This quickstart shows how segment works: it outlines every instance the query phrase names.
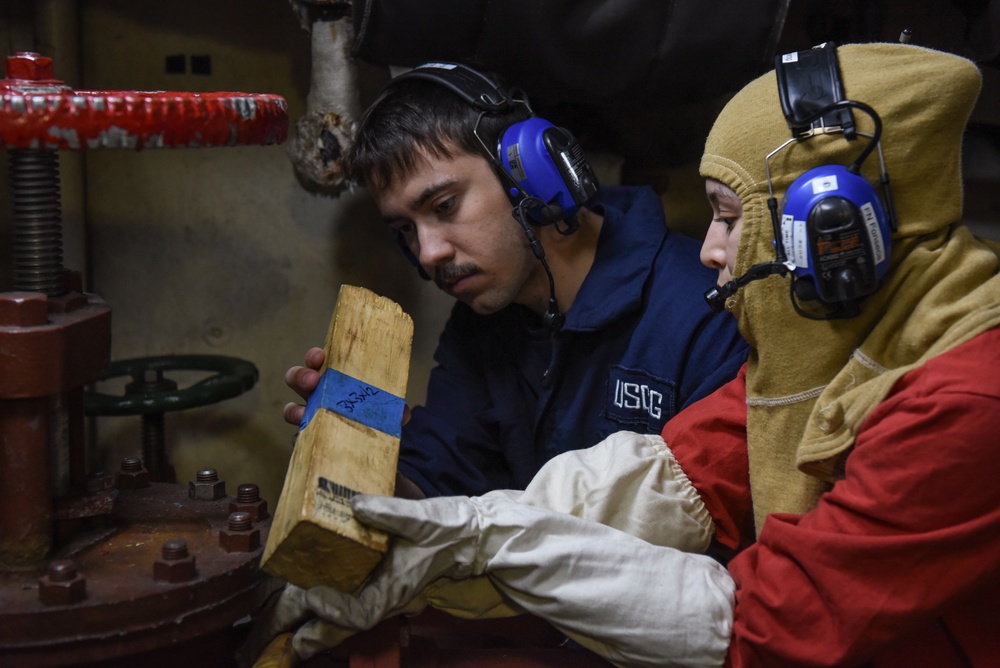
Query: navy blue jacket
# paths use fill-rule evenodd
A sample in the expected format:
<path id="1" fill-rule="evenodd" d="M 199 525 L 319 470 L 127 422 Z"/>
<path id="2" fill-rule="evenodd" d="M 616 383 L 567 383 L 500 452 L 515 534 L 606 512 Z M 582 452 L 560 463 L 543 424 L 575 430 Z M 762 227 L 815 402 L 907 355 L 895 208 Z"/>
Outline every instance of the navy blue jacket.
<path id="1" fill-rule="evenodd" d="M 558 334 L 544 329 L 538 315 L 516 304 L 489 316 L 478 315 L 462 302 L 456 304 L 441 336 L 429 382 L 426 405 L 414 408 L 402 435 L 399 470 L 429 495 L 477 495 L 496 488 L 523 489 L 542 465 L 556 454 L 593 445 L 620 429 L 656 434 L 679 409 L 705 396 L 736 376 L 748 353 L 729 313 L 714 314 L 703 299 L 704 292 L 716 282 L 716 272 L 700 265 L 698 242 L 667 229 L 660 200 L 649 188 L 603 188 L 595 210 L 604 216 L 595 260 Z"/>

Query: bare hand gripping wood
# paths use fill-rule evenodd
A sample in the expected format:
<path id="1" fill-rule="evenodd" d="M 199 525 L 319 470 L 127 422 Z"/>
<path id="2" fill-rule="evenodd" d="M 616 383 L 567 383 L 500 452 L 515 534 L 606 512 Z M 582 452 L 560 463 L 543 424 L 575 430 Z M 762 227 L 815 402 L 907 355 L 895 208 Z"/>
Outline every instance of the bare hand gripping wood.
<path id="1" fill-rule="evenodd" d="M 412 347 L 413 322 L 398 304 L 362 288 L 344 285 L 341 289 L 326 339 L 326 367 L 319 385 L 308 403 L 262 558 L 262 569 L 303 588 L 324 584 L 348 592 L 360 585 L 387 550 L 388 538 L 383 532 L 365 527 L 353 518 L 349 499 L 357 493 L 393 495 L 399 452 L 399 436 Z"/>

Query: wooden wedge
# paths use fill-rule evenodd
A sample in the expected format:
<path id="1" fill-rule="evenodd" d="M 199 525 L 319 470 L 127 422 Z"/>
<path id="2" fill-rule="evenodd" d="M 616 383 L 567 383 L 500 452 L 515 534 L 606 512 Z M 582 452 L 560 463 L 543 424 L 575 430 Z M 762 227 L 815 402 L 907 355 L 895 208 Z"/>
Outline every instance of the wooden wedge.
<path id="1" fill-rule="evenodd" d="M 262 559 L 262 569 L 303 588 L 324 584 L 348 592 L 360 585 L 386 552 L 389 538 L 383 532 L 367 528 L 354 519 L 349 500 L 358 493 L 393 495 L 399 454 L 399 436 L 410 362 L 413 333 L 412 319 L 395 303 L 361 287 L 345 285 L 340 290 L 326 339 L 326 366 L 319 386 L 307 404 L 306 416 L 297 437 Z"/>

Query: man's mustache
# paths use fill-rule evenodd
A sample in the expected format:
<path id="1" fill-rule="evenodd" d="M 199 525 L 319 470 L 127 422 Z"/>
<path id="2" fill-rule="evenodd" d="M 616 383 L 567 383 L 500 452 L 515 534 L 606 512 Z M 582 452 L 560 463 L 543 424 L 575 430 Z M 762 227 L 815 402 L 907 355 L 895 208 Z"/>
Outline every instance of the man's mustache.
<path id="1" fill-rule="evenodd" d="M 467 276 L 478 272 L 479 268 L 476 264 L 461 264 L 450 263 L 434 269 L 434 279 L 436 284 L 441 287 L 446 283 L 456 278 Z"/>

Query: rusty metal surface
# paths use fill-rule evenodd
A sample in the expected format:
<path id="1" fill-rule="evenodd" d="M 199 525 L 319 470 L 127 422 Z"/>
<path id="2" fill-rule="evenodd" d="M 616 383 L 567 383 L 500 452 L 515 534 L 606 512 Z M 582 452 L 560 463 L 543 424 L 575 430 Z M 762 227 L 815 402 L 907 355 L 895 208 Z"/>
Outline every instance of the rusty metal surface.
<path id="1" fill-rule="evenodd" d="M 69 604 L 44 604 L 40 599 L 39 582 L 48 567 L 47 563 L 32 571 L 0 573 L 0 666 L 75 666 L 175 648 L 184 643 L 231 631 L 233 624 L 258 608 L 273 586 L 258 570 L 261 548 L 248 552 L 228 552 L 219 545 L 220 532 L 228 528 L 230 498 L 200 500 L 189 498 L 187 485 L 152 483 L 148 488 L 118 491 L 116 512 L 110 527 L 95 526 L 88 541 L 84 536 L 52 554 L 50 560 L 71 559 L 78 574 L 86 579 L 86 595 L 81 601 Z M 196 563 L 195 579 L 179 583 L 154 578 L 155 562 L 162 560 L 164 543 L 181 538 Z M 254 524 L 265 541 L 270 524 L 266 521 Z"/>
<path id="2" fill-rule="evenodd" d="M 69 293 L 63 296 L 49 297 L 38 293 L 0 292 L 0 386 L 0 399 L 50 396 L 95 380 L 104 372 L 110 362 L 111 308 L 100 298 L 91 294 Z M 39 302 L 45 302 L 46 312 L 36 319 Z"/>
<path id="3" fill-rule="evenodd" d="M 84 476 L 82 386 L 100 376 L 109 363 L 111 331 L 110 308 L 97 296 L 72 293 L 52 297 L 32 292 L 0 292 L 0 565 L 19 567 L 31 565 L 45 557 L 52 541 L 53 492 L 57 486 L 52 474 L 54 453 L 65 453 L 72 482 L 79 484 Z M 68 430 L 63 434 L 55 427 L 64 410 Z M 75 514 L 81 509 L 64 508 L 66 513 Z"/>
<path id="4" fill-rule="evenodd" d="M 52 499 L 50 489 L 50 455 L 48 444 L 47 414 L 50 403 L 47 399 L 0 400 L 0 566 L 20 567 L 32 564 L 45 556 L 51 544 Z"/>

